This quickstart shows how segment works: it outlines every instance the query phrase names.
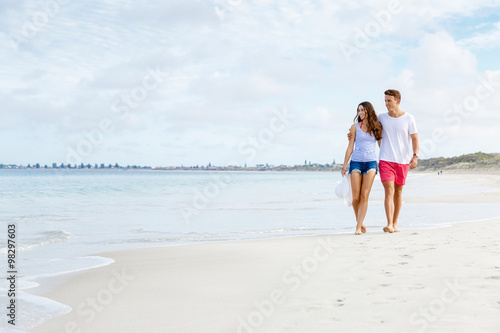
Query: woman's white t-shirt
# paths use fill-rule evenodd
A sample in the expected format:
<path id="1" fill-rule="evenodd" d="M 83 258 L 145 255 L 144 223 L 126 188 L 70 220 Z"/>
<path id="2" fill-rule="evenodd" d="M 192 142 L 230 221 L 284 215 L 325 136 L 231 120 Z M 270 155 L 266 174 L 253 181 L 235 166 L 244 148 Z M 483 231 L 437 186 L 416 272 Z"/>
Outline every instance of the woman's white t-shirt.
<path id="1" fill-rule="evenodd" d="M 406 112 L 401 116 L 396 118 L 392 117 L 387 113 L 383 113 L 378 116 L 378 119 L 383 127 L 379 159 L 380 160 L 402 164 L 409 164 L 410 161 L 413 155 L 413 149 L 410 135 L 418 132 L 414 116 Z"/>

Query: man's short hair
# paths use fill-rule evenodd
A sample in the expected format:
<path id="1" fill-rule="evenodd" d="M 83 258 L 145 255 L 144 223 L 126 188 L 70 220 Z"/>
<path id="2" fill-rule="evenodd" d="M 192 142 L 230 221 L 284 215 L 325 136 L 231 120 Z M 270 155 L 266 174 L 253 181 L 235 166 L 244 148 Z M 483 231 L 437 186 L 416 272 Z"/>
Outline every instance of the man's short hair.
<path id="1" fill-rule="evenodd" d="M 390 89 L 388 90 L 386 90 L 384 94 L 388 96 L 393 96 L 396 100 L 401 101 L 401 94 L 398 90 Z"/>

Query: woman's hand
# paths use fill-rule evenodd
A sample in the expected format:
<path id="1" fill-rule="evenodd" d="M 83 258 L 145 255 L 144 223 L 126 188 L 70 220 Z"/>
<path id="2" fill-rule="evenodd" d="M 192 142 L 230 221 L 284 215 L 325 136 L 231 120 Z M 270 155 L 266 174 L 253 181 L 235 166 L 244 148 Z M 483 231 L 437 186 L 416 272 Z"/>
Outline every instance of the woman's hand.
<path id="1" fill-rule="evenodd" d="M 347 171 L 344 167 L 341 169 L 342 178 L 343 177 L 344 177 Z"/>

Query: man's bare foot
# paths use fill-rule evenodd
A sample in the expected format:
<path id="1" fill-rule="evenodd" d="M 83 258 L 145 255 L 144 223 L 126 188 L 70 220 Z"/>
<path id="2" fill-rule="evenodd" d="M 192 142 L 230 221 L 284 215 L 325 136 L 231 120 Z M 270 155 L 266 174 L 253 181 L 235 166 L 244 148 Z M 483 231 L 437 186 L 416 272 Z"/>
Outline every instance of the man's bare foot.
<path id="1" fill-rule="evenodd" d="M 383 230 L 385 232 L 393 233 L 394 231 L 395 230 L 391 227 L 384 227 Z"/>
<path id="2" fill-rule="evenodd" d="M 365 225 L 362 225 L 361 228 L 362 233 L 366 233 L 367 231 Z"/>

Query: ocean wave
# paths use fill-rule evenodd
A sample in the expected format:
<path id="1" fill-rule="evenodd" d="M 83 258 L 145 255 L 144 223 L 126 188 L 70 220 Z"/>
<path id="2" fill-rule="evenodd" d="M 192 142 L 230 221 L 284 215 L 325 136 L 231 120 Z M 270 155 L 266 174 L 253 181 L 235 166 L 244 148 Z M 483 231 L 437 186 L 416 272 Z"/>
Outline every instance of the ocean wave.
<path id="1" fill-rule="evenodd" d="M 69 259 L 63 260 L 56 260 L 60 262 L 56 265 L 50 265 L 50 269 L 43 272 L 38 272 L 25 278 L 29 281 L 35 280 L 43 278 L 58 276 L 87 270 L 105 266 L 109 265 L 115 262 L 113 259 L 99 256 L 86 256 L 84 257 L 77 257 Z"/>
<path id="2" fill-rule="evenodd" d="M 73 237 L 73 234 L 70 233 L 63 230 L 56 230 L 52 231 L 48 231 L 39 233 L 32 236 L 33 240 L 25 242 L 16 243 L 16 250 L 20 252 L 26 251 L 41 246 L 63 242 Z M 5 240 L 0 243 L 0 254 L 7 254 L 7 244 Z"/>
<path id="3" fill-rule="evenodd" d="M 142 228 L 137 228 L 139 229 L 131 229 L 130 231 L 131 233 L 140 234 L 147 233 L 164 234 L 171 234 L 171 232 L 163 231 L 154 230 L 150 230 Z"/>
<path id="4" fill-rule="evenodd" d="M 20 291 L 17 295 L 17 300 L 19 307 L 17 314 L 17 318 L 16 327 L 5 327 L 2 325 L 1 331 L 7 333 L 23 333 L 32 328 L 48 320 L 68 313 L 71 311 L 71 307 L 44 297 L 28 294 Z M 0 295 L 0 299 L 3 305 L 7 301 L 6 297 Z"/>

